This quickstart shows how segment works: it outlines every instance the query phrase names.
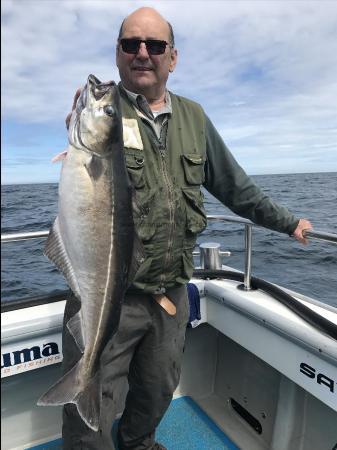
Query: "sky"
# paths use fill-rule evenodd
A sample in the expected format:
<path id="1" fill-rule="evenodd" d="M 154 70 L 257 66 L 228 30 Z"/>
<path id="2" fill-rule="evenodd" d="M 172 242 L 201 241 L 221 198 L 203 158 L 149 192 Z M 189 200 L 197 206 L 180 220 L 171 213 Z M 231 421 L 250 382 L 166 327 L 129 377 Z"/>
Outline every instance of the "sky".
<path id="1" fill-rule="evenodd" d="M 337 172 L 337 1 L 276 0 L 262 1 L 212 1 L 172 0 L 168 1 L 60 0 L 1 0 L 1 19 L 2 163 L 2 184 L 58 182 L 61 165 L 50 163 L 53 156 L 66 149 L 68 142 L 64 119 L 71 108 L 73 97 L 77 88 L 84 85 L 89 74 L 93 74 L 102 80 L 120 81 L 115 62 L 115 44 L 121 21 L 140 6 L 153 6 L 173 25 L 178 53 L 178 65 L 169 78 L 168 89 L 200 103 L 216 127 L 234 156 L 248 174 L 323 172 Z"/>

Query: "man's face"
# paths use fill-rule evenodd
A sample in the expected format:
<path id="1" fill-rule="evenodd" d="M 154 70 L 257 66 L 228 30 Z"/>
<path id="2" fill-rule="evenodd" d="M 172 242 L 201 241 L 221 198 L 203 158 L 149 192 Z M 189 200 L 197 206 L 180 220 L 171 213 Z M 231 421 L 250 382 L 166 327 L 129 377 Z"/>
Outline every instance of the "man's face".
<path id="1" fill-rule="evenodd" d="M 150 55 L 147 50 L 145 43 L 141 43 L 137 54 L 131 54 L 124 52 L 120 44 L 117 45 L 116 60 L 123 86 L 132 92 L 142 94 L 150 100 L 159 96 L 165 91 L 166 83 L 170 71 L 173 71 L 176 64 L 177 54 L 176 50 L 167 45 L 164 53 L 160 55 Z M 123 30 L 121 38 L 152 39 L 164 40 L 169 43 L 169 28 L 167 23 L 159 16 L 148 14 L 138 12 L 128 17 L 124 23 Z"/>

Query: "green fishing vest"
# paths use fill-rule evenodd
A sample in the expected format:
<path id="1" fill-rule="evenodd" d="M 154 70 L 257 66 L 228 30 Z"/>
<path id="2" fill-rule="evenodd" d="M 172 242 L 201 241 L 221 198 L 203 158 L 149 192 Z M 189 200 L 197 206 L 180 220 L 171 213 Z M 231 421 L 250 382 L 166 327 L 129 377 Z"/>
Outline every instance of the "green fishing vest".
<path id="1" fill-rule="evenodd" d="M 192 275 L 194 266 L 192 252 L 196 242 L 197 234 L 204 230 L 207 221 L 203 203 L 203 196 L 200 187 L 204 180 L 204 167 L 206 155 L 205 128 L 205 119 L 201 107 L 194 102 L 170 93 L 172 104 L 172 115 L 168 121 L 166 148 L 161 147 L 159 140 L 149 132 L 126 97 L 125 93 L 121 92 L 123 120 L 124 148 L 128 172 L 136 193 L 136 200 L 133 213 L 136 230 L 143 243 L 145 251 L 145 259 L 136 274 L 132 287 L 147 292 L 165 292 L 165 289 L 188 282 Z"/>

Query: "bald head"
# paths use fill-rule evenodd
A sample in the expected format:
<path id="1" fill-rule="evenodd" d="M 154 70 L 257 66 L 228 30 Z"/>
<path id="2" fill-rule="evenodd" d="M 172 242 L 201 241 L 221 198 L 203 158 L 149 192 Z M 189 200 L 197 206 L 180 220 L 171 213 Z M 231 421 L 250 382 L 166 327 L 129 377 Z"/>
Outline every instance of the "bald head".
<path id="1" fill-rule="evenodd" d="M 173 46 L 173 35 L 172 28 L 168 23 L 155 9 L 147 7 L 142 7 L 130 14 L 124 21 L 121 28 L 116 48 L 116 63 L 119 70 L 121 81 L 124 87 L 134 93 L 141 94 L 145 96 L 149 103 L 154 105 L 165 100 L 166 84 L 169 74 L 174 71 L 177 61 L 177 51 Z M 128 46 L 124 47 L 126 44 L 131 45 L 131 52 Z M 155 45 L 155 51 L 153 51 L 153 45 Z M 156 50 L 159 44 L 159 51 Z"/>
<path id="2" fill-rule="evenodd" d="M 148 7 L 141 7 L 132 13 L 124 19 L 122 23 L 119 31 L 118 40 L 122 38 L 125 27 L 131 22 L 131 25 L 134 21 L 136 22 L 139 20 L 143 21 L 147 21 L 151 24 L 156 23 L 157 26 L 161 26 L 167 29 L 167 38 L 166 38 L 172 47 L 175 46 L 173 29 L 170 23 L 163 18 L 154 8 Z"/>

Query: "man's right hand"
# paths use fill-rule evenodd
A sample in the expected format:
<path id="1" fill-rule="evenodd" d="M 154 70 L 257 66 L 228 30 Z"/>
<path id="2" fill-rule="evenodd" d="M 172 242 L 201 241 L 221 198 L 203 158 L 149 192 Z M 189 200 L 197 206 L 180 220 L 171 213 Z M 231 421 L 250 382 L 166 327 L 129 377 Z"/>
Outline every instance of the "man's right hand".
<path id="1" fill-rule="evenodd" d="M 306 245 L 308 242 L 307 238 L 303 235 L 303 231 L 308 230 L 308 231 L 312 229 L 313 228 L 311 222 L 306 219 L 300 219 L 298 224 L 297 227 L 293 233 L 293 236 L 301 243 Z"/>
<path id="2" fill-rule="evenodd" d="M 65 121 L 67 130 L 68 128 L 69 130 L 70 121 L 72 113 L 73 110 L 75 109 L 77 101 L 82 91 L 82 88 L 78 88 L 75 94 L 74 98 L 71 112 L 67 115 Z"/>

